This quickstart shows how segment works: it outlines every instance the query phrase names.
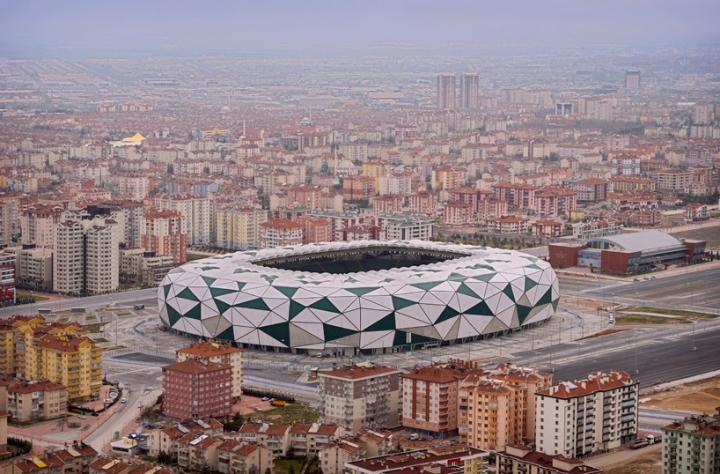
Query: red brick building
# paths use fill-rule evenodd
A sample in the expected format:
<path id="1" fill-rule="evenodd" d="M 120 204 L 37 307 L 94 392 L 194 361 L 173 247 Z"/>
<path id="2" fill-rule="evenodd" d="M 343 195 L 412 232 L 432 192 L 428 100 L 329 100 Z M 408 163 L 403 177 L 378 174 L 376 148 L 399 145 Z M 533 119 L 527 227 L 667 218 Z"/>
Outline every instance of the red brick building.
<path id="1" fill-rule="evenodd" d="M 185 219 L 180 212 L 168 210 L 160 210 L 156 211 L 151 211 L 145 214 L 141 231 L 141 247 L 147 251 L 155 251 L 157 256 L 168 256 L 172 257 L 174 265 L 180 265 L 187 262 L 187 235 L 185 223 Z"/>
<path id="2" fill-rule="evenodd" d="M 232 404 L 232 366 L 228 364 L 217 364 L 210 362 L 205 362 L 195 359 L 190 359 L 162 367 L 163 379 L 163 390 L 165 395 L 163 403 L 163 411 L 166 416 L 180 420 L 203 419 L 214 418 L 221 419 L 230 415 Z"/>

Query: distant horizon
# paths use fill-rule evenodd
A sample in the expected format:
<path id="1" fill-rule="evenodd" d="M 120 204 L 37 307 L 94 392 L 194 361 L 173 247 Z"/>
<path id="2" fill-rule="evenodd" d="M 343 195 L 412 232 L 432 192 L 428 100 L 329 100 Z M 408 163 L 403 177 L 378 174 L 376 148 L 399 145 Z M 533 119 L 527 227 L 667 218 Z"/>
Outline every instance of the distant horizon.
<path id="1" fill-rule="evenodd" d="M 69 52 L 75 55 L 123 52 L 161 52 L 173 55 L 190 55 L 210 52 L 297 51 L 341 51 L 347 48 L 434 48 L 523 47 L 556 50 L 604 47 L 627 47 L 634 48 L 706 46 L 720 44 L 720 30 L 715 26 L 720 14 L 720 2 L 712 0 L 585 0 L 506 1 L 438 0 L 361 0 L 350 2 L 311 0 L 302 2 L 271 0 L 262 2 L 219 0 L 202 6 L 185 0 L 146 2 L 140 0 L 110 1 L 100 3 L 78 0 L 59 2 L 48 0 L 27 1 L 7 0 L 0 3 L 0 55 L 7 57 L 34 57 Z"/>

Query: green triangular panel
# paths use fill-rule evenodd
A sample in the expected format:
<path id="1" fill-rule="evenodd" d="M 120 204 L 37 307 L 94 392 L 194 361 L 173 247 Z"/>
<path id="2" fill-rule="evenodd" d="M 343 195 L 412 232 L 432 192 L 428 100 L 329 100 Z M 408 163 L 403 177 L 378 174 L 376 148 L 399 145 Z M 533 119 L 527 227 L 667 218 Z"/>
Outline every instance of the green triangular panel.
<path id="1" fill-rule="evenodd" d="M 508 283 L 503 290 L 503 293 L 507 296 L 514 302 L 515 302 L 515 299 L 511 284 Z"/>
<path id="2" fill-rule="evenodd" d="M 482 301 L 477 304 L 471 308 L 465 311 L 465 314 L 478 315 L 490 316 L 494 316 L 494 314 L 487 305 L 485 301 Z"/>
<path id="3" fill-rule="evenodd" d="M 545 304 L 550 304 L 552 301 L 552 288 L 548 288 L 546 292 L 540 299 L 537 303 L 536 306 L 542 305 Z"/>
<path id="4" fill-rule="evenodd" d="M 278 278 L 278 276 L 270 275 L 262 275 L 261 277 L 267 281 L 272 284 L 272 282 Z"/>
<path id="5" fill-rule="evenodd" d="M 169 292 L 170 289 L 172 285 L 170 284 L 168 284 L 163 286 L 165 298 L 167 299 Z"/>
<path id="6" fill-rule="evenodd" d="M 221 340 L 230 341 L 234 341 L 235 339 L 234 335 L 233 326 L 231 326 L 226 329 L 215 336 L 216 339 Z"/>
<path id="7" fill-rule="evenodd" d="M 184 316 L 191 319 L 201 320 L 201 304 L 197 304 L 191 309 L 187 312 L 186 312 Z"/>
<path id="8" fill-rule="evenodd" d="M 536 286 L 537 286 L 538 283 L 531 279 L 526 277 L 525 279 L 525 283 L 524 290 L 527 291 L 528 291 Z"/>
<path id="9" fill-rule="evenodd" d="M 457 291 L 459 293 L 479 299 L 483 299 L 481 297 L 471 289 L 464 283 L 463 284 L 462 282 Z"/>
<path id="10" fill-rule="evenodd" d="M 435 323 L 437 324 L 452 318 L 460 314 L 460 313 L 451 307 L 450 306 L 446 306 L 442 313 L 440 315 L 436 320 Z"/>
<path id="11" fill-rule="evenodd" d="M 356 295 L 357 296 L 362 296 L 370 292 L 374 291 L 378 289 L 378 287 L 361 287 L 359 288 L 346 288 L 345 291 L 347 291 Z"/>
<path id="12" fill-rule="evenodd" d="M 325 341 L 329 341 L 338 339 L 351 335 L 358 333 L 356 332 L 358 331 L 326 324 L 323 324 Z"/>
<path id="13" fill-rule="evenodd" d="M 293 298 L 298 289 L 298 288 L 294 287 L 276 286 L 273 287 L 290 299 Z"/>
<path id="14" fill-rule="evenodd" d="M 396 330 L 395 317 L 395 313 L 390 313 L 389 315 L 377 321 L 373 324 L 364 330 L 364 332 L 371 331 L 379 331 Z"/>
<path id="15" fill-rule="evenodd" d="M 414 343 L 434 342 L 438 341 L 438 339 L 420 335 L 412 333 L 411 338 L 411 342 Z"/>
<path id="16" fill-rule="evenodd" d="M 312 308 L 321 310 L 338 314 L 342 313 L 335 306 L 327 297 L 324 297 L 308 306 Z"/>
<path id="17" fill-rule="evenodd" d="M 270 326 L 259 327 L 258 329 L 275 339 L 286 345 L 290 345 L 290 340 L 289 336 L 290 332 L 288 323 L 277 323 L 279 324 L 268 325 Z"/>
<path id="18" fill-rule="evenodd" d="M 407 333 L 403 331 L 398 331 L 396 330 L 394 335 L 393 344 L 395 346 L 401 346 L 406 344 L 407 342 Z"/>
<path id="19" fill-rule="evenodd" d="M 238 286 L 238 290 L 242 290 L 246 284 L 245 282 L 236 282 L 237 286 Z"/>
<path id="20" fill-rule="evenodd" d="M 251 300 L 247 301 L 234 305 L 237 307 L 252 309 L 263 310 L 269 311 L 270 309 L 262 298 L 258 298 Z"/>
<path id="21" fill-rule="evenodd" d="M 213 299 L 214 302 L 220 314 L 223 314 L 225 311 L 231 307 L 231 305 L 221 300 L 217 299 Z"/>
<path id="22" fill-rule="evenodd" d="M 166 304 L 167 311 L 168 315 L 168 321 L 170 325 L 170 327 L 173 327 L 182 317 L 182 315 L 170 305 Z"/>
<path id="23" fill-rule="evenodd" d="M 471 278 L 481 281 L 488 282 L 497 274 L 493 273 L 489 273 L 489 274 L 474 276 Z"/>
<path id="24" fill-rule="evenodd" d="M 204 280 L 208 287 L 212 287 L 211 286 L 216 280 L 217 279 L 205 276 L 200 277 Z"/>
<path id="25" fill-rule="evenodd" d="M 187 287 L 181 291 L 181 292 L 176 295 L 177 297 L 182 298 L 193 301 L 199 302 L 199 300 L 197 296 Z"/>
<path id="26" fill-rule="evenodd" d="M 301 312 L 305 309 L 305 306 L 293 300 L 290 301 L 289 314 L 289 319 L 291 320 L 295 317 Z"/>
<path id="27" fill-rule="evenodd" d="M 423 283 L 419 283 L 411 284 L 411 286 L 427 291 L 428 291 L 437 286 L 441 284 L 443 282 L 425 282 Z"/>
<path id="28" fill-rule="evenodd" d="M 397 310 L 405 308 L 416 304 L 416 302 L 412 301 L 399 297 L 393 295 L 392 298 L 392 302 L 394 310 Z"/>
<path id="29" fill-rule="evenodd" d="M 235 293 L 235 290 L 233 290 L 222 288 L 218 288 L 210 287 L 209 289 L 211 294 L 214 298 L 230 293 Z"/>
<path id="30" fill-rule="evenodd" d="M 534 308 L 521 305 L 517 305 L 517 312 L 520 326 L 521 325 L 522 325 L 532 310 Z"/>

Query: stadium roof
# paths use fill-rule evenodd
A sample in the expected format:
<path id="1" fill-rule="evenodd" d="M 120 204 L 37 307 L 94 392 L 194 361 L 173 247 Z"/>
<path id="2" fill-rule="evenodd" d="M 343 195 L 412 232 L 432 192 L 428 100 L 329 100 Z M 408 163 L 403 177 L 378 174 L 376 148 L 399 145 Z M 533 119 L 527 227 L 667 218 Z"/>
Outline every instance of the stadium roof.
<path id="1" fill-rule="evenodd" d="M 616 248 L 623 250 L 642 251 L 677 246 L 683 244 L 676 238 L 663 232 L 655 231 L 646 231 L 640 232 L 593 238 L 586 242 L 605 242 Z"/>

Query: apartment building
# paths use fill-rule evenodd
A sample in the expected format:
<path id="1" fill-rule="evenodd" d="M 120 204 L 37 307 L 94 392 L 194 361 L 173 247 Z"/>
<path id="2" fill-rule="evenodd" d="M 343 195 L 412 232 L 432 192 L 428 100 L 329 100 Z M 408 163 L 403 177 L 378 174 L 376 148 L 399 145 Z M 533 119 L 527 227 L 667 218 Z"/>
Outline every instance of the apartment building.
<path id="1" fill-rule="evenodd" d="M 121 248 L 119 252 L 120 256 L 120 260 L 119 283 L 129 285 L 138 285 L 144 287 L 149 287 L 158 286 L 167 273 L 176 267 L 172 257 L 167 255 L 163 256 L 159 256 L 154 252 L 148 252 L 141 248 L 135 248 L 129 249 Z"/>
<path id="2" fill-rule="evenodd" d="M 401 375 L 402 417 L 402 425 L 406 428 L 430 432 L 442 436 L 451 436 L 457 431 L 458 393 L 459 379 L 464 377 L 468 374 L 458 374 L 454 368 L 435 365 L 416 368 L 409 373 Z"/>
<path id="3" fill-rule="evenodd" d="M 431 217 L 435 215 L 437 206 L 437 200 L 434 194 L 427 192 L 420 192 L 409 195 L 410 211 L 413 214 L 422 214 Z"/>
<path id="4" fill-rule="evenodd" d="M 433 222 L 429 217 L 421 216 L 409 216 L 402 214 L 382 214 L 374 216 L 372 220 L 374 225 L 380 229 L 378 240 L 432 240 L 434 226 Z"/>
<path id="5" fill-rule="evenodd" d="M 558 188 L 546 187 L 535 193 L 536 201 L 536 212 L 540 213 L 544 215 L 554 217 L 568 215 L 577 208 L 577 196 L 574 190 L 563 188 Z"/>
<path id="6" fill-rule="evenodd" d="M 350 176 L 343 179 L 343 198 L 345 201 L 364 200 L 368 200 L 371 196 L 375 195 L 375 178 L 370 176 Z"/>
<path id="7" fill-rule="evenodd" d="M 84 214 L 68 215 L 69 219 L 56 224 L 54 228 L 53 271 L 53 290 L 59 293 L 75 295 L 100 294 L 116 290 L 119 284 L 119 256 L 118 223 L 114 220 L 101 215 Z"/>
<path id="8" fill-rule="evenodd" d="M 518 216 L 503 216 L 495 219 L 489 219 L 486 221 L 488 229 L 496 233 L 505 234 L 522 234 L 526 233 L 528 225 L 528 221 Z"/>
<path id="9" fill-rule="evenodd" d="M 231 369 L 232 384 L 231 395 L 234 400 L 240 400 L 242 396 L 242 372 L 243 352 L 241 349 L 233 347 L 227 343 L 215 341 L 200 341 L 187 347 L 176 350 L 176 362 L 183 362 L 189 359 L 197 359 L 204 362 L 209 362 L 222 365 L 229 365 Z"/>
<path id="10" fill-rule="evenodd" d="M 672 423 L 662 428 L 662 474 L 713 473 L 720 471 L 720 407 L 717 406 L 715 415 L 693 415 L 686 417 L 681 421 Z"/>
<path id="11" fill-rule="evenodd" d="M 385 194 L 387 195 L 378 196 L 371 198 L 372 209 L 374 214 L 389 213 L 398 213 L 402 211 L 405 199 L 406 196 Z"/>
<path id="12" fill-rule="evenodd" d="M 212 437 L 206 434 L 189 433 L 177 440 L 176 445 L 177 463 L 180 468 L 197 472 L 218 471 L 218 448 L 223 443 L 220 439 Z"/>
<path id="13" fill-rule="evenodd" d="M 661 190 L 670 191 L 682 192 L 693 183 L 693 172 L 681 169 L 667 168 L 656 171 L 657 188 Z"/>
<path id="14" fill-rule="evenodd" d="M 323 423 L 338 424 L 350 433 L 356 433 L 365 428 L 387 428 L 399 426 L 399 381 L 400 371 L 389 367 L 375 365 L 370 363 L 361 363 L 318 373 L 320 399 L 320 416 Z"/>
<path id="15" fill-rule="evenodd" d="M 603 471 L 586 464 L 581 460 L 567 457 L 560 455 L 549 455 L 545 453 L 534 450 L 526 445 L 518 444 L 507 445 L 504 450 L 496 452 L 496 458 L 495 469 L 498 474 L 602 474 Z"/>
<path id="16" fill-rule="evenodd" d="M 444 165 L 432 170 L 431 176 L 431 186 L 434 191 L 439 191 L 462 187 L 465 184 L 467 171 L 463 168 L 455 168 L 449 165 Z"/>
<path id="17" fill-rule="evenodd" d="M 339 425 L 311 423 L 313 424 L 296 423 L 289 429 L 289 449 L 294 455 L 303 456 L 310 458 L 314 457 L 326 446 L 337 441 L 344 432 L 343 428 Z"/>
<path id="18" fill-rule="evenodd" d="M 323 448 L 318 454 L 319 461 L 323 474 L 343 474 L 346 463 L 357 461 L 367 456 L 366 444 L 363 440 L 353 437 L 351 438 L 344 438 Z"/>
<path id="19" fill-rule="evenodd" d="M 577 196 L 577 202 L 597 202 L 604 201 L 607 197 L 609 185 L 607 180 L 595 178 L 590 178 L 575 182 L 572 187 Z"/>
<path id="20" fill-rule="evenodd" d="M 303 225 L 300 223 L 281 218 L 276 218 L 260 224 L 260 248 L 264 249 L 269 248 L 275 248 L 287 246 L 299 245 L 303 243 Z"/>
<path id="21" fill-rule="evenodd" d="M 62 449 L 50 451 L 40 455 L 29 455 L 14 459 L 4 467 L 4 474 L 90 474 L 90 465 L 97 459 L 98 453 L 90 446 L 77 442 Z M 154 473 L 157 474 L 171 474 L 167 471 L 164 473 Z"/>
<path id="22" fill-rule="evenodd" d="M 20 194 L 2 192 L 0 195 L 0 246 L 4 247 L 12 244 L 13 238 L 18 235 L 20 230 L 19 215 L 19 202 Z"/>
<path id="23" fill-rule="evenodd" d="M 274 457 L 271 451 L 266 447 L 251 443 L 243 442 L 231 439 L 225 441 L 217 447 L 217 452 L 218 458 L 217 467 L 217 471 L 223 474 L 237 474 L 264 473 L 273 468 L 273 461 Z"/>
<path id="24" fill-rule="evenodd" d="M 55 243 L 54 232 L 55 227 L 62 219 L 64 211 L 62 207 L 50 204 L 36 204 L 25 209 L 20 212 L 21 244 L 34 244 L 41 248 L 53 248 Z"/>
<path id="25" fill-rule="evenodd" d="M 473 211 L 472 205 L 468 203 L 457 201 L 451 201 L 446 204 L 443 210 L 443 223 L 447 225 L 457 226 L 469 224 L 475 220 L 475 214 Z"/>
<path id="26" fill-rule="evenodd" d="M 586 222 L 583 222 L 572 224 L 573 236 L 575 239 L 584 240 L 599 237 L 609 236 L 618 234 L 622 228 L 619 221 L 610 219 L 611 220 L 602 220 Z"/>
<path id="27" fill-rule="evenodd" d="M 625 372 L 616 371 L 607 373 L 598 372 L 592 373 L 585 379 L 572 382 L 565 382 L 536 392 L 536 431 L 535 438 L 538 451 L 552 455 L 562 455 L 568 457 L 580 457 L 601 450 L 608 450 L 629 442 L 635 438 L 638 427 L 638 405 L 639 383 Z"/>
<path id="28" fill-rule="evenodd" d="M 46 380 L 64 385 L 67 389 L 67 400 L 78 400 L 98 394 L 102 383 L 102 349 L 90 338 L 74 334 L 75 327 L 55 328 L 36 325 L 34 321 L 19 321 L 14 331 L 15 335 L 15 363 L 14 370 L 18 378 L 26 380 Z"/>
<path id="29" fill-rule="evenodd" d="M 618 193 L 623 193 L 639 191 L 655 191 L 656 182 L 648 178 L 636 177 L 613 176 L 609 180 L 609 192 Z"/>
<path id="30" fill-rule="evenodd" d="M 324 218 L 309 216 L 303 216 L 296 219 L 303 227 L 303 244 L 329 242 L 333 240 L 333 235 L 331 231 L 331 224 L 329 220 Z"/>
<path id="31" fill-rule="evenodd" d="M 17 422 L 25 422 L 40 419 L 49 420 L 67 415 L 68 392 L 66 386 L 48 381 L 41 381 L 32 383 L 20 383 L 12 384 L 7 387 L 7 411 Z"/>
<path id="32" fill-rule="evenodd" d="M 535 392 L 552 385 L 552 374 L 539 372 L 535 369 L 520 367 L 513 364 L 499 364 L 494 371 L 471 374 L 459 383 L 458 420 L 460 442 L 480 449 L 499 450 L 508 444 L 532 441 L 535 436 Z"/>
<path id="33" fill-rule="evenodd" d="M 172 396 L 166 396 L 163 407 L 165 416 L 180 420 L 188 420 L 208 418 L 225 418 L 230 414 L 232 401 L 232 366 L 228 364 L 217 364 L 210 362 L 205 362 L 195 359 L 190 359 L 162 367 L 163 379 L 163 392 Z"/>
<path id="34" fill-rule="evenodd" d="M 24 244 L 16 249 L 16 275 L 17 285 L 22 288 L 31 289 L 37 291 L 52 291 L 53 287 L 53 249 L 43 248 L 36 248 L 36 244 Z"/>
<path id="35" fill-rule="evenodd" d="M 148 454 L 153 457 L 157 457 L 162 452 L 173 455 L 177 453 L 177 441 L 188 434 L 193 433 L 197 436 L 203 434 L 214 437 L 220 437 L 223 433 L 223 424 L 213 418 L 205 420 L 199 419 L 190 421 L 186 420 L 170 427 L 152 429 L 146 432 L 147 438 Z"/>
<path id="36" fill-rule="evenodd" d="M 274 456 L 285 456 L 288 451 L 290 444 L 290 433 L 291 425 L 259 423 L 245 423 L 239 431 L 239 435 L 243 440 L 263 446 L 269 449 L 270 453 Z"/>
<path id="37" fill-rule="evenodd" d="M 216 206 L 213 222 L 213 238 L 216 245 L 222 248 L 230 250 L 238 250 L 257 249 L 260 245 L 260 225 L 268 221 L 268 211 L 252 206 L 247 206 L 229 204 Z"/>
<path id="38" fill-rule="evenodd" d="M 178 211 L 164 210 L 149 211 L 144 215 L 143 222 L 141 226 L 141 246 L 144 250 L 152 252 L 159 256 L 170 256 L 176 266 L 186 263 L 187 259 L 187 253 L 188 237 L 186 233 L 186 225 L 184 216 Z"/>
<path id="39" fill-rule="evenodd" d="M 447 446 L 439 446 L 393 454 L 363 459 L 359 461 L 350 462 L 345 464 L 345 473 L 350 474 L 383 474 L 391 472 L 413 473 L 417 474 L 428 473 L 455 474 L 470 473 L 474 474 L 484 472 L 485 460 L 490 454 L 485 451 L 459 444 Z"/>
<path id="40" fill-rule="evenodd" d="M 438 74 L 437 81 L 437 108 L 441 110 L 455 110 L 457 101 L 456 86 L 456 78 L 454 74 L 448 73 Z"/>
<path id="41" fill-rule="evenodd" d="M 175 194 L 173 195 L 162 195 L 155 198 L 155 205 L 158 209 L 178 212 L 182 215 L 183 219 L 180 225 L 181 232 L 186 235 L 187 245 L 206 245 L 210 243 L 210 236 L 212 228 L 211 217 L 211 203 L 209 197 L 191 194 Z"/>

